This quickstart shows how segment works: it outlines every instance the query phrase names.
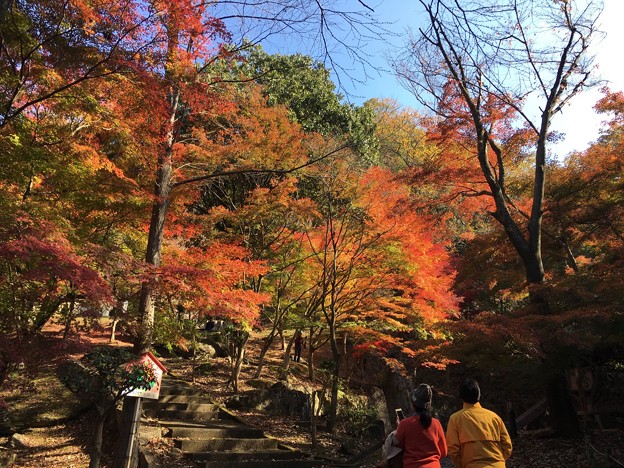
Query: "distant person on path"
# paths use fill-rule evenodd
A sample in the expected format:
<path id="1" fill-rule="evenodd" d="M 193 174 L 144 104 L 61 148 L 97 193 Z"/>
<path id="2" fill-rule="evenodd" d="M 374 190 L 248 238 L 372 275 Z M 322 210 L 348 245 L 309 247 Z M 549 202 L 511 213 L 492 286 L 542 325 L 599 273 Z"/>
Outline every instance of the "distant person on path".
<path id="1" fill-rule="evenodd" d="M 294 346 L 294 361 L 296 362 L 300 362 L 302 349 L 303 341 L 302 335 L 300 331 L 297 331 L 295 335 Z"/>
<path id="2" fill-rule="evenodd" d="M 440 421 L 432 417 L 432 390 L 430 386 L 423 383 L 410 393 L 410 399 L 414 408 L 414 415 L 401 420 L 396 431 L 397 445 L 403 449 L 403 468 L 441 468 L 440 460 L 447 456 L 447 444 Z"/>
<path id="3" fill-rule="evenodd" d="M 460 395 L 463 401 L 463 409 L 451 415 L 446 434 L 448 445 L 449 456 L 457 468 L 505 468 L 505 462 L 510 456 L 512 452 L 512 445 L 510 437 L 502 420 L 497 414 L 482 407 L 479 402 L 480 398 L 480 387 L 474 379 L 467 379 L 460 385 Z"/>

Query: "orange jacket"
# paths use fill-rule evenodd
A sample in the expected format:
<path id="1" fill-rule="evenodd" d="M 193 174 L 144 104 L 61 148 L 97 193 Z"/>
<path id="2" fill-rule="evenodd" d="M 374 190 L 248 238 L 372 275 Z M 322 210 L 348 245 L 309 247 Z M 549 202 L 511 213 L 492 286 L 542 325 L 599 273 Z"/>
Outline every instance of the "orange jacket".
<path id="1" fill-rule="evenodd" d="M 503 468 L 512 451 L 512 443 L 506 428 L 501 418 L 495 413 L 484 408 L 477 402 L 476 404 L 464 403 L 463 409 L 451 415 L 448 425 L 446 434 L 449 456 L 457 468 Z"/>

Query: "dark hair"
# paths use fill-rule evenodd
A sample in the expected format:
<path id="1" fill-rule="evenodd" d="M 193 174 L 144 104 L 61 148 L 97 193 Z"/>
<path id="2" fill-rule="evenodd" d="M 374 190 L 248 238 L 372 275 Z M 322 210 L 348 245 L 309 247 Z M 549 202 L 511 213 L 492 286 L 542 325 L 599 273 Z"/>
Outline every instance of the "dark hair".
<path id="1" fill-rule="evenodd" d="M 424 428 L 428 428 L 431 424 L 432 420 L 432 413 L 430 409 L 419 408 L 415 407 L 415 412 L 419 415 L 419 419 L 421 424 Z"/>
<path id="2" fill-rule="evenodd" d="M 422 382 L 418 387 L 410 392 L 409 396 L 416 413 L 420 416 L 420 421 L 423 427 L 427 428 L 431 425 L 432 415 L 431 411 L 432 407 L 432 396 L 433 394 L 431 386 Z"/>
<path id="3" fill-rule="evenodd" d="M 478 383 L 475 379 L 468 378 L 461 384 L 459 390 L 460 396 L 464 402 L 468 403 L 473 404 L 477 403 L 480 399 L 480 388 Z"/>

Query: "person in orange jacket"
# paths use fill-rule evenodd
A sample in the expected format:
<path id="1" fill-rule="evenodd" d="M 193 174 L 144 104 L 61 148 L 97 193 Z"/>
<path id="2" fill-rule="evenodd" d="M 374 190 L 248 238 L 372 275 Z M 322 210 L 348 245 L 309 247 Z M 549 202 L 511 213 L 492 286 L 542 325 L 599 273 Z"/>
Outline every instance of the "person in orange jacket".
<path id="1" fill-rule="evenodd" d="M 512 443 L 507 430 L 501 418 L 495 413 L 482 407 L 479 402 L 480 398 L 480 386 L 474 379 L 467 379 L 460 385 L 460 395 L 463 401 L 463 409 L 451 415 L 447 429 L 446 437 L 448 446 L 449 456 L 457 468 L 505 468 L 505 462 L 510 456 L 512 452 Z"/>
<path id="2" fill-rule="evenodd" d="M 443 429 L 439 420 L 432 417 L 432 390 L 430 386 L 423 383 L 409 394 L 414 410 L 414 415 L 400 421 L 395 434 L 399 447 L 403 449 L 402 464 L 403 468 L 441 468 L 440 459 L 447 457 L 447 446 Z"/>

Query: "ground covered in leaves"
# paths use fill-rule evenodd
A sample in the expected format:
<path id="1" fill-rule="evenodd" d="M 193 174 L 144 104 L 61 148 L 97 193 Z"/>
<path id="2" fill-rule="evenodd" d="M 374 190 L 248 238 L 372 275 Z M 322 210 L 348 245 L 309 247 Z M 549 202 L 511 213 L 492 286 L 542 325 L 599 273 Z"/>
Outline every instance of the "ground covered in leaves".
<path id="1" fill-rule="evenodd" d="M 0 388 L 0 401 L 7 405 L 3 411 L 8 412 L 18 427 L 18 434 L 12 438 L 0 436 L 0 467 L 23 468 L 80 468 L 87 467 L 89 462 L 88 449 L 93 428 L 93 413 L 79 405 L 76 399 L 55 380 L 54 367 L 65 358 L 80 357 L 92 345 L 109 343 L 105 326 L 99 331 L 62 340 L 59 330 L 53 328 L 47 329 L 45 338 L 32 343 L 31 350 L 24 357 L 23 367 L 13 372 Z M 588 468 L 614 466 L 624 466 L 624 433 L 621 429 L 601 431 L 593 427 L 583 438 L 575 440 L 545 437 L 524 433 L 514 441 L 514 453 L 506 465 L 510 468 Z M 317 447 L 312 446 L 309 430 L 292 418 L 269 416 L 259 411 L 237 412 L 240 418 L 293 447 L 331 459 L 347 460 L 376 441 L 353 433 L 353 426 L 342 420 L 335 435 L 319 431 Z M 174 375 L 199 387 L 216 402 L 223 403 L 235 393 L 224 385 L 228 378 L 228 363 L 226 358 L 212 358 L 200 374 L 191 360 L 178 357 L 162 359 Z M 167 441 L 154 439 L 151 443 L 154 452 L 158 453 L 164 465 L 173 468 L 190 466 Z M 259 351 L 260 341 L 252 338 L 248 354 L 249 360 L 243 368 L 240 391 L 251 390 L 255 368 L 254 360 Z M 277 343 L 269 353 L 262 379 L 269 382 L 276 380 L 283 353 Z M 305 363 L 290 362 L 289 378 L 291 383 L 308 385 Z M 105 468 L 111 465 L 114 442 L 113 432 L 109 431 L 104 443 L 102 465 Z M 380 450 L 362 463 L 362 467 L 372 467 L 379 461 Z M 345 446 L 345 440 L 355 440 L 354 444 Z M 120 341 L 117 345 L 128 345 Z M 442 466 L 453 466 L 447 462 Z"/>

